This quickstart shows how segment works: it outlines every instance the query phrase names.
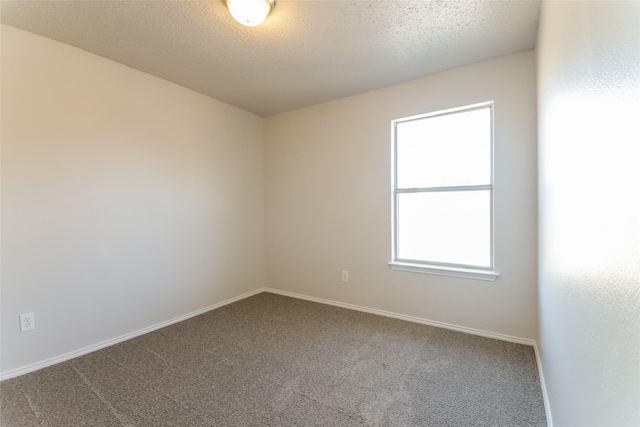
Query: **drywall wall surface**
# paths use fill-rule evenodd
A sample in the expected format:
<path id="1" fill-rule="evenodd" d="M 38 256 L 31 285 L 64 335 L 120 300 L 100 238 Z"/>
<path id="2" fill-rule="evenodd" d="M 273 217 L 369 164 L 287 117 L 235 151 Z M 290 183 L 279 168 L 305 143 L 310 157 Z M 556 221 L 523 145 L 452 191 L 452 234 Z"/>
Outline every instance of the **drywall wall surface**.
<path id="1" fill-rule="evenodd" d="M 544 2 L 538 39 L 539 153 L 540 260 L 539 279 L 539 346 L 554 426 L 640 426 L 640 2 Z"/>
<path id="2" fill-rule="evenodd" d="M 166 321 L 264 286 L 263 119 L 174 84 L 58 42 L 10 27 L 2 26 L 2 285 L 1 370 L 6 372 Z M 36 330 L 20 334 L 18 314 L 34 311 Z"/>
<path id="3" fill-rule="evenodd" d="M 537 223 L 536 123 L 535 56 L 533 50 L 482 62 L 379 90 L 269 117 L 265 121 L 265 164 L 267 285 L 276 289 L 528 339 L 534 339 L 536 327 Z M 387 264 L 391 258 L 391 120 L 476 103 L 495 101 L 495 261 L 500 277 L 493 282 L 391 270 Z M 341 282 L 341 270 L 349 271 L 349 283 Z"/>

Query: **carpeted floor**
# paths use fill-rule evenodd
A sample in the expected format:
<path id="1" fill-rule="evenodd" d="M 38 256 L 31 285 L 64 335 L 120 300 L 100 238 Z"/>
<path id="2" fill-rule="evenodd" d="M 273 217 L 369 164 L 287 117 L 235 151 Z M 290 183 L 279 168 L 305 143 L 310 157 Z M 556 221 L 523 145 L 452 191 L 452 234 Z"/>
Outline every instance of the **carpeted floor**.
<path id="1" fill-rule="evenodd" d="M 533 348 L 525 346 L 275 295 L 263 293 L 180 323 L 72 360 L 0 383 L 1 426 L 246 426 L 546 426 L 545 415 Z"/>

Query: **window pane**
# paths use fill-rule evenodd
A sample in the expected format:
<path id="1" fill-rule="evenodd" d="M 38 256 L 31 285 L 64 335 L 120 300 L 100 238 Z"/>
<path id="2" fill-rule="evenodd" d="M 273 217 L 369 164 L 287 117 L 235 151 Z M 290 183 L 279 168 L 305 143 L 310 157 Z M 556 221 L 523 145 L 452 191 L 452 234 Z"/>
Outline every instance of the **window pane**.
<path id="1" fill-rule="evenodd" d="M 491 183 L 491 108 L 481 109 L 397 123 L 397 168 L 398 188 L 416 188 L 467 185 L 485 185 Z"/>
<path id="2" fill-rule="evenodd" d="M 425 261 L 469 265 L 483 267 L 491 267 L 490 239 L 491 233 L 491 195 L 488 191 L 431 192 L 421 193 L 398 193 L 398 243 L 397 258 L 405 260 Z"/>

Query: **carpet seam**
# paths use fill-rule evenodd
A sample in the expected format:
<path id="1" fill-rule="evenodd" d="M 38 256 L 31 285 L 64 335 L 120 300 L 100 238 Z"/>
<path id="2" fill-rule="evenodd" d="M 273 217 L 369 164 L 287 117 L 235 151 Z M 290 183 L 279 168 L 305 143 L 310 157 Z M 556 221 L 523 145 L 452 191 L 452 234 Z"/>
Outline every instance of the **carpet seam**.
<path id="1" fill-rule="evenodd" d="M 173 398 L 167 394 L 159 390 L 157 386 L 150 384 L 150 386 L 155 392 L 164 397 L 172 401 L 184 409 L 188 411 L 189 414 L 192 414 L 199 418 L 202 422 L 206 422 L 201 413 L 193 411 L 191 408 Z M 131 374 L 132 376 L 141 380 L 145 379 L 130 369 L 124 364 L 119 362 L 111 356 L 108 355 L 106 356 L 123 369 Z M 176 366 L 171 364 L 163 359 L 161 360 L 171 366 Z M 143 348 L 143 350 L 147 350 Z"/>
<path id="2" fill-rule="evenodd" d="M 37 421 L 40 426 L 44 426 L 44 420 L 42 414 L 38 411 L 37 410 L 28 393 L 21 389 L 21 393 L 22 392 L 26 400 L 29 407 L 35 416 Z"/>
<path id="3" fill-rule="evenodd" d="M 122 427 L 133 426 L 133 425 L 124 420 L 121 415 L 115 407 L 93 386 L 90 380 L 79 371 L 72 363 L 71 365 L 72 370 L 79 376 L 81 380 L 98 399 L 108 410 L 115 419 L 119 422 Z"/>

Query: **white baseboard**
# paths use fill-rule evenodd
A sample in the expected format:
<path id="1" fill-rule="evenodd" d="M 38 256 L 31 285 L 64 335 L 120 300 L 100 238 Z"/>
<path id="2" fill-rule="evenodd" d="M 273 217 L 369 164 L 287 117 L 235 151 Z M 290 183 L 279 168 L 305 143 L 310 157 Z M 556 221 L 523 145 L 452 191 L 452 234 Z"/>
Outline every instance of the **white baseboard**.
<path id="1" fill-rule="evenodd" d="M 320 303 L 382 316 L 433 326 L 490 338 L 527 345 L 534 346 L 535 340 L 486 331 L 422 318 L 371 308 L 315 297 L 308 296 L 291 292 L 278 290 L 271 288 L 265 288 L 265 291 L 271 293 Z"/>
<path id="2" fill-rule="evenodd" d="M 534 350 L 536 358 L 539 376 L 543 398 L 544 405 L 547 422 L 547 427 L 553 427 L 552 415 L 551 412 L 549 399 L 545 380 L 543 370 L 542 363 L 538 347 L 537 342 L 534 342 Z"/>
<path id="3" fill-rule="evenodd" d="M 266 288 L 260 288 L 255 290 L 226 300 L 172 319 L 111 339 L 42 361 L 8 371 L 0 373 L 0 381 L 22 375 L 96 351 L 101 349 L 133 338 L 179 322 L 215 309 L 235 302 L 263 292 Z"/>

